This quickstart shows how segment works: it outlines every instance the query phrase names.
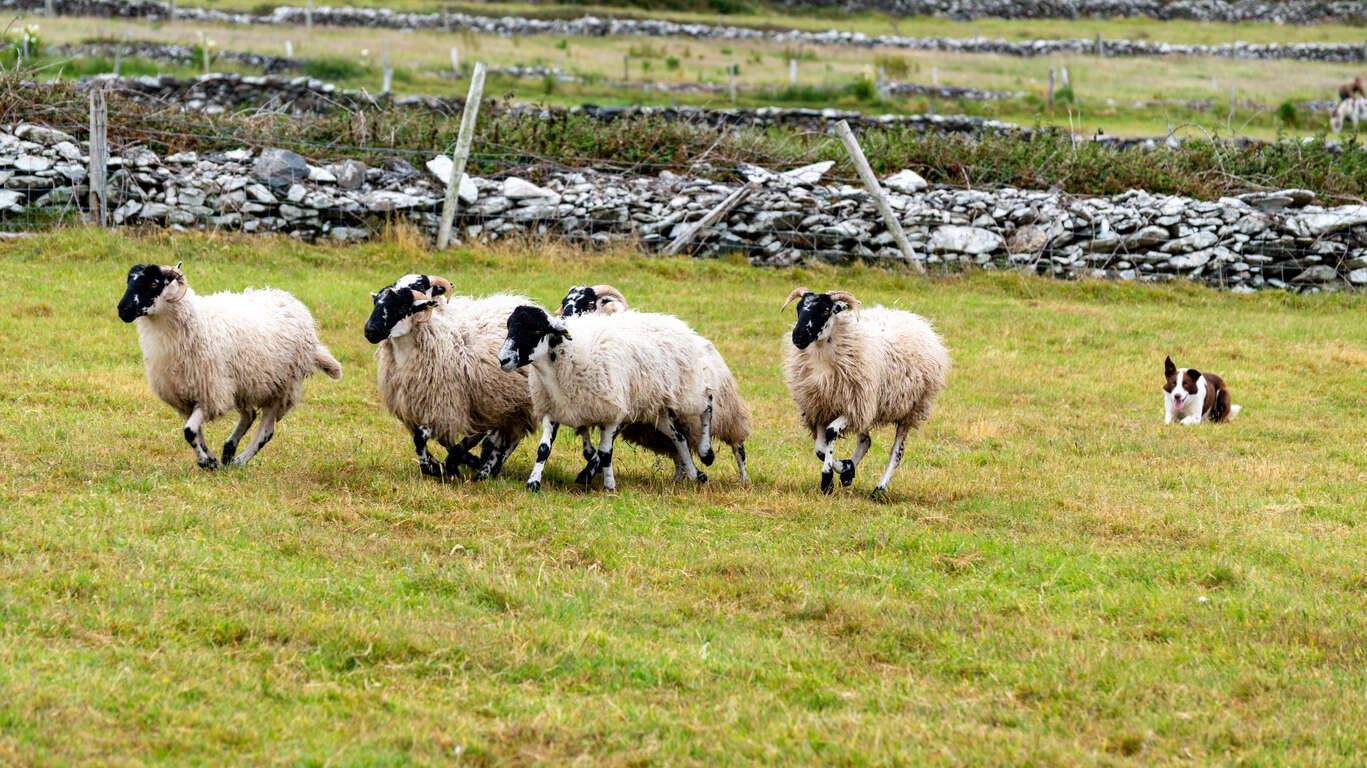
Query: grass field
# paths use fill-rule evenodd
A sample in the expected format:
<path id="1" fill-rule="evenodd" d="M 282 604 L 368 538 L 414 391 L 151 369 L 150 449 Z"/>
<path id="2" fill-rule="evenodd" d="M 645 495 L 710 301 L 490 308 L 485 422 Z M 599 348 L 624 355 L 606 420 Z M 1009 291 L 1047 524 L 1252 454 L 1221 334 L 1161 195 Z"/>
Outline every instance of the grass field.
<path id="1" fill-rule="evenodd" d="M 1111 39 L 1149 39 L 1177 43 L 1221 44 L 1235 40 L 1259 43 L 1320 42 L 1362 43 L 1364 29 L 1346 24 L 1286 25 L 1267 23 L 1209 23 L 1190 21 L 1163 21 L 1142 17 L 1123 19 L 1059 19 L 1013 20 L 986 18 L 968 22 L 926 16 L 895 18 L 876 13 L 852 13 L 837 9 L 774 8 L 760 2 L 741 3 L 719 0 L 744 9 L 722 14 L 706 11 L 670 10 L 659 6 L 648 10 L 635 3 L 610 4 L 502 2 L 449 3 L 442 0 L 348 0 L 337 5 L 396 9 L 409 12 L 438 13 L 445 9 L 480 16 L 517 16 L 537 18 L 577 18 L 587 14 L 608 18 L 654 18 L 686 23 L 721 24 L 746 27 L 822 31 L 833 29 L 879 35 L 971 37 L 975 35 L 1013 40 L 1053 38 L 1094 38 L 1098 32 Z M 291 2 L 270 3 L 259 0 L 181 0 L 180 5 L 255 13 L 276 5 L 299 5 Z M 668 0 L 653 5 L 668 5 Z"/>
<path id="2" fill-rule="evenodd" d="M 586 763 L 611 765 L 768 763 L 993 765 L 1338 764 L 1361 758 L 1367 677 L 1367 538 L 1357 522 L 1365 502 L 1362 298 L 1228 295 L 1185 285 L 1064 284 L 1003 274 L 922 278 L 865 268 L 771 271 L 718 262 L 575 254 L 551 247 L 430 253 L 407 237 L 338 250 L 284 241 L 72 231 L 8 242 L 0 251 L 0 277 L 11 290 L 0 320 L 0 461 L 0 763 L 385 765 Z M 445 275 L 463 292 L 519 291 L 547 304 L 574 282 L 612 281 L 639 307 L 675 312 L 718 343 L 755 411 L 750 487 L 740 487 L 722 455 L 706 488 L 673 487 L 669 467 L 621 447 L 617 494 L 574 490 L 575 450 L 562 437 L 540 496 L 522 490 L 531 446 L 519 447 L 499 481 L 444 486 L 419 477 L 407 437 L 377 402 L 371 348 L 361 336 L 371 291 L 412 269 Z M 342 382 L 311 378 L 304 402 L 248 468 L 209 474 L 195 468 L 175 415 L 147 391 L 134 330 L 113 313 L 130 263 L 181 261 L 199 292 L 266 284 L 291 290 L 315 311 L 323 338 L 347 369 Z M 887 505 L 866 499 L 890 437 L 879 433 L 856 490 L 825 499 L 815 492 L 818 467 L 779 376 L 779 341 L 791 326 L 777 306 L 796 283 L 909 307 L 933 319 L 956 357 L 949 386 L 924 432 L 912 438 Z M 1228 427 L 1176 428 L 1160 424 L 1163 354 L 1224 374 L 1244 412 Z M 231 427 L 210 426 L 211 445 Z"/>
<path id="3" fill-rule="evenodd" d="M 857 94 L 854 84 L 861 78 L 871 83 L 881 70 L 892 80 L 930 84 L 935 70 L 940 84 L 1021 93 L 1021 98 L 987 102 L 938 102 L 935 111 L 1062 127 L 1083 135 L 1162 136 L 1173 126 L 1196 124 L 1213 133 L 1271 139 L 1286 135 L 1314 135 L 1328 128 L 1328 112 L 1300 112 L 1288 123 L 1275 112 L 1280 103 L 1334 99 L 1338 85 L 1359 73 L 1355 65 L 1314 62 L 1241 60 L 1212 57 L 1116 58 L 1070 55 L 1033 58 L 920 51 L 897 52 L 846 46 L 805 46 L 671 38 L 524 36 L 520 37 L 360 28 L 251 27 L 78 18 L 42 26 L 43 41 L 50 44 L 127 39 L 195 45 L 210 38 L 219 49 L 283 55 L 289 40 L 296 55 L 313 63 L 308 73 L 344 87 L 381 91 L 386 52 L 395 70 L 393 89 L 396 94 L 463 95 L 468 81 L 450 77 L 450 47 L 458 46 L 467 70 L 477 60 L 496 66 L 557 66 L 586 80 L 579 84 L 549 83 L 541 79 L 498 79 L 490 85 L 523 101 L 559 104 L 679 104 L 731 106 L 725 93 L 695 94 L 647 90 L 642 85 L 622 86 L 624 76 L 630 83 L 726 83 L 728 67 L 738 67 L 742 106 L 780 105 L 855 109 L 867 112 L 923 112 L 933 106 L 924 98 L 893 98 L 883 101 Z M 112 70 L 112 61 L 49 62 L 43 74 L 73 76 Z M 1044 103 L 1050 69 L 1070 72 L 1071 95 L 1050 110 Z M 130 62 L 129 73 L 142 74 L 149 68 L 183 75 L 198 73 L 198 68 Z M 799 57 L 799 89 L 789 92 L 788 58 Z M 1231 121 L 1226 110 L 1232 84 L 1241 104 Z M 1193 110 L 1182 101 L 1210 100 L 1211 108 Z M 218 71 L 241 69 L 231 64 L 217 64 Z"/>

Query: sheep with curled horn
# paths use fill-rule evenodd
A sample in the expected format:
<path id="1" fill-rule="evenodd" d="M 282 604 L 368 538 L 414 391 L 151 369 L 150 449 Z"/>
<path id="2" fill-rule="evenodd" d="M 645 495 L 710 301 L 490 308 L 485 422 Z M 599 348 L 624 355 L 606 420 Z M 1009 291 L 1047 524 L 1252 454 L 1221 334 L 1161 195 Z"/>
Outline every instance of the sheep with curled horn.
<path id="1" fill-rule="evenodd" d="M 462 466 L 473 470 L 477 479 L 498 476 L 507 457 L 533 426 L 526 372 L 505 372 L 497 365 L 497 351 L 503 340 L 506 322 L 513 309 L 528 302 L 524 297 L 498 294 L 480 298 L 453 295 L 453 285 L 442 277 L 409 273 L 372 295 L 373 309 L 363 331 L 367 340 L 376 345 L 377 381 L 382 403 L 410 432 L 422 474 L 440 478 L 459 477 Z M 434 439 L 448 451 L 444 464 L 429 453 L 428 442 Z M 478 459 L 469 451 L 482 441 Z"/>
<path id="2" fill-rule="evenodd" d="M 944 388 L 951 361 L 942 341 L 925 319 L 912 313 L 880 306 L 864 308 L 849 291 L 815 293 L 799 287 L 789 295 L 781 310 L 797 300 L 797 320 L 784 345 L 784 374 L 803 423 L 812 436 L 822 466 L 820 487 L 824 493 L 832 492 L 837 471 L 843 487 L 852 484 L 857 466 L 871 446 L 871 430 L 888 423 L 896 428 L 888 464 L 872 495 L 883 495 L 903 455 L 907 431 L 920 426 L 930 414 L 934 398 Z M 834 442 L 846 431 L 859 436 L 850 459 L 836 460 Z"/>
<path id="3" fill-rule="evenodd" d="M 224 463 L 245 464 L 273 437 L 275 424 L 294 408 L 302 396 L 303 381 L 317 368 L 336 380 L 342 378 L 341 366 L 319 339 L 310 310 L 289 293 L 271 289 L 251 289 L 238 293 L 221 292 L 201 297 L 191 289 L 179 263 L 174 267 L 138 263 L 129 270 L 124 294 L 117 307 L 120 320 L 136 323 L 148 381 L 154 393 L 186 419 L 182 434 L 194 450 L 199 467 L 216 470 Z M 203 433 L 204 425 L 235 409 L 239 414 L 238 424 L 223 445 L 221 459 L 212 454 Z M 260 413 L 261 420 L 245 452 L 236 455 L 238 445 Z"/>
<path id="4" fill-rule="evenodd" d="M 714 455 L 711 449 L 712 437 L 730 446 L 736 461 L 738 474 L 742 483 L 748 482 L 745 445 L 751 431 L 749 408 L 740 395 L 736 381 L 722 357 L 710 342 L 699 337 L 698 361 L 713 395 L 710 417 L 706 410 L 702 416 L 707 419 L 705 432 L 703 418 L 679 418 L 690 449 L 697 454 L 704 464 L 711 466 Z M 630 309 L 623 293 L 611 285 L 602 284 L 591 286 L 573 286 L 562 300 L 559 312 L 565 317 L 589 313 L 616 314 Z M 649 424 L 634 423 L 624 427 L 621 433 L 623 439 L 659 455 L 671 458 L 675 464 L 675 481 L 686 480 L 687 472 L 670 436 Z M 587 434 L 581 434 L 585 441 L 584 456 L 589 465 L 581 476 L 581 481 L 588 482 L 594 471 L 594 452 Z M 703 436 L 707 434 L 707 451 L 703 451 Z"/>

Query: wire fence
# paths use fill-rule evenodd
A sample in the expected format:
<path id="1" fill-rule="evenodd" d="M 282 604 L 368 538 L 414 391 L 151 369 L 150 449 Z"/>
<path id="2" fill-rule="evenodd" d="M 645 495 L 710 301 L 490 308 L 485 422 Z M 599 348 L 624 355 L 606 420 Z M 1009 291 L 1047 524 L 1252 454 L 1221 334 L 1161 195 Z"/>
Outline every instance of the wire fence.
<path id="1" fill-rule="evenodd" d="M 600 158 L 543 155 L 487 141 L 471 152 L 476 194 L 457 207 L 454 232 L 459 239 L 547 238 L 590 247 L 628 243 L 653 252 L 663 249 L 693 227 L 697 231 L 679 250 L 699 257 L 739 257 L 763 265 L 866 262 L 895 265 L 917 262 L 943 274 L 969 268 L 1014 269 L 1066 277 L 1110 277 L 1156 281 L 1191 279 L 1225 287 L 1333 290 L 1367 284 L 1367 207 L 1306 208 L 1305 192 L 1269 193 L 1249 203 L 1207 202 L 1171 197 L 1090 198 L 1056 193 L 942 188 L 913 192 L 903 183 L 889 187 L 887 197 L 910 246 L 903 250 L 859 179 L 820 168 L 740 168 L 753 192 L 707 225 L 696 226 L 746 182 L 709 180 L 723 167 L 704 158 L 684 169 L 677 163 L 603 163 Z M 110 128 L 106 199 L 114 225 L 228 232 L 279 233 L 310 240 L 354 240 L 400 223 L 435 237 L 446 188 L 427 162 L 450 153 L 450 146 L 421 149 L 254 134 L 250 141 L 207 116 L 162 113 L 138 116 L 136 131 Z M 28 108 L 19 127 L 0 136 L 0 230 L 31 231 L 88 221 L 90 213 L 90 113 L 68 105 Z M 266 149 L 290 150 L 308 161 L 274 171 L 259 164 Z M 195 152 L 152 152 L 148 138 Z"/>

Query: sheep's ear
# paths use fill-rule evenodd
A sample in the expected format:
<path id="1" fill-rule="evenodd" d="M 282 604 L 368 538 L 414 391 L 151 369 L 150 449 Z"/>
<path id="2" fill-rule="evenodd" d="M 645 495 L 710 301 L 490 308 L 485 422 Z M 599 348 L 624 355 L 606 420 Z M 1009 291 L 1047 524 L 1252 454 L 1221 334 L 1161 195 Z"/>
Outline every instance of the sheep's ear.
<path id="1" fill-rule="evenodd" d="M 563 319 L 555 317 L 550 318 L 550 330 L 558 336 L 565 339 L 572 339 L 564 323 Z"/>
<path id="2" fill-rule="evenodd" d="M 833 313 L 836 314 L 846 311 L 851 308 L 850 304 L 844 301 L 835 301 L 833 307 Z"/>
<path id="3" fill-rule="evenodd" d="M 372 302 L 376 301 L 378 298 L 378 293 L 374 292 L 370 292 L 370 297 L 372 298 Z"/>

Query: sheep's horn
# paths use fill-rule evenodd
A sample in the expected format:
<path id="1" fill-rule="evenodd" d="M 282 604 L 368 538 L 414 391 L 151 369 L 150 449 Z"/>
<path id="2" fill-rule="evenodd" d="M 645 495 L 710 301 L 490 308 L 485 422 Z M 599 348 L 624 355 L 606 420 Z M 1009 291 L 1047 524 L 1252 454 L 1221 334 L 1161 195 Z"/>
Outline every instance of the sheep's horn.
<path id="1" fill-rule="evenodd" d="M 621 306 L 616 309 L 626 309 L 628 305 L 624 295 L 617 289 L 610 285 L 604 284 L 600 284 L 592 287 L 593 292 L 600 297 L 600 302 L 603 297 L 619 302 Z M 599 311 L 604 308 L 600 303 Z"/>
<path id="2" fill-rule="evenodd" d="M 852 308 L 856 309 L 861 306 L 861 302 L 848 292 L 844 291 L 832 291 L 827 294 L 833 301 L 844 301 L 850 304 Z"/>
<path id="3" fill-rule="evenodd" d="M 183 299 L 188 290 L 188 284 L 183 274 L 179 271 L 180 264 L 179 261 L 176 267 L 165 266 L 161 268 L 163 275 L 171 278 L 178 284 L 178 291 L 173 295 L 168 295 L 165 299 L 169 302 L 177 302 Z"/>
<path id="4" fill-rule="evenodd" d="M 780 310 L 780 315 L 791 302 L 799 298 L 809 292 L 805 287 L 798 287 L 789 295 Z"/>
<path id="5" fill-rule="evenodd" d="M 432 296 L 443 296 L 449 302 L 449 296 L 454 290 L 452 283 L 442 277 L 434 276 L 428 276 L 429 283 L 432 287 Z"/>

